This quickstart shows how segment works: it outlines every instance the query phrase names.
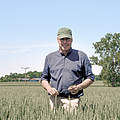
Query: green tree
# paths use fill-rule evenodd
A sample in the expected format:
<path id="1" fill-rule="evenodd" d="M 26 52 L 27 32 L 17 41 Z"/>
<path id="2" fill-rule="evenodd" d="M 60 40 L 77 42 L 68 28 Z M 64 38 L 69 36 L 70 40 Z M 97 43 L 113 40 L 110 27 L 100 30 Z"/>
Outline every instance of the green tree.
<path id="1" fill-rule="evenodd" d="M 113 86 L 120 86 L 120 33 L 116 33 L 112 34 L 110 33 L 108 33 L 104 36 L 106 37 L 101 38 L 100 42 L 93 43 L 95 50 L 95 54 L 98 56 L 93 56 L 90 58 L 92 63 L 92 64 L 96 64 L 101 66 L 103 67 L 100 77 L 101 75 L 101 79 L 107 83 L 108 85 Z"/>
<path id="2" fill-rule="evenodd" d="M 40 78 L 41 76 L 41 72 L 34 71 L 34 72 L 29 71 L 28 73 L 27 71 L 27 75 L 31 78 Z"/>

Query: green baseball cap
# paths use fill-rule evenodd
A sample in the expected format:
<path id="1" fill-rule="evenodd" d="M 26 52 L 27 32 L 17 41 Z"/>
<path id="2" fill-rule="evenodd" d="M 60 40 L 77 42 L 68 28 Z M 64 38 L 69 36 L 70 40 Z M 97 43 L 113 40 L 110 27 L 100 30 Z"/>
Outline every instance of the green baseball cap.
<path id="1" fill-rule="evenodd" d="M 62 29 L 61 27 L 58 31 L 58 32 L 57 36 L 61 39 L 62 38 L 68 37 L 66 38 L 72 38 L 72 33 L 71 29 L 64 27 Z"/>

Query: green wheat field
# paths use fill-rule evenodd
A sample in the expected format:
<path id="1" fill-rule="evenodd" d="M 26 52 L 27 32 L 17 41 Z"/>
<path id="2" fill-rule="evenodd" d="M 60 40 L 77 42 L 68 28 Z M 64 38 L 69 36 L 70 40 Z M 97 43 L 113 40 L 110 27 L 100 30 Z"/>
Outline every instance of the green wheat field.
<path id="1" fill-rule="evenodd" d="M 76 112 L 75 114 L 74 110 L 72 113 L 65 112 L 63 109 L 59 109 L 55 111 L 51 111 L 49 106 L 47 92 L 41 87 L 40 83 L 0 83 L 0 120 L 120 120 L 120 87 L 106 87 L 102 85 L 98 82 L 95 82 L 92 86 L 84 90 L 84 94 L 86 94 L 82 97 L 81 98 L 81 102 L 79 107 Z"/>

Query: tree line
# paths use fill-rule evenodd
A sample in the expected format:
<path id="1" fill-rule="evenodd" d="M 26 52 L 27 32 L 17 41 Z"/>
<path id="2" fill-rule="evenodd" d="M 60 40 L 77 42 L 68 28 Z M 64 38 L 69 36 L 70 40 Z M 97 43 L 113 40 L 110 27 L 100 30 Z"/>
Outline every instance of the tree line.
<path id="1" fill-rule="evenodd" d="M 35 71 L 34 72 L 30 71 L 29 72 L 21 74 L 22 73 L 10 73 L 10 75 L 5 75 L 5 76 L 0 78 L 0 82 L 11 82 L 15 81 L 13 82 L 17 81 L 15 82 L 19 81 L 19 78 L 30 78 L 28 79 L 36 78 L 40 78 L 41 77 L 41 73 L 43 72 L 39 72 Z"/>

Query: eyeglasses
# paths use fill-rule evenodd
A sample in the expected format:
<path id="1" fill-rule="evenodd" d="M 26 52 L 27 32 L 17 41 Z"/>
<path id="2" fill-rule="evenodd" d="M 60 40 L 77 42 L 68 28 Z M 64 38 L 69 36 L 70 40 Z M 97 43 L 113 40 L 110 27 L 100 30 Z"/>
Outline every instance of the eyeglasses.
<path id="1" fill-rule="evenodd" d="M 65 42 L 70 42 L 72 40 L 69 38 L 61 38 L 60 41 L 62 42 L 67 41 Z"/>

